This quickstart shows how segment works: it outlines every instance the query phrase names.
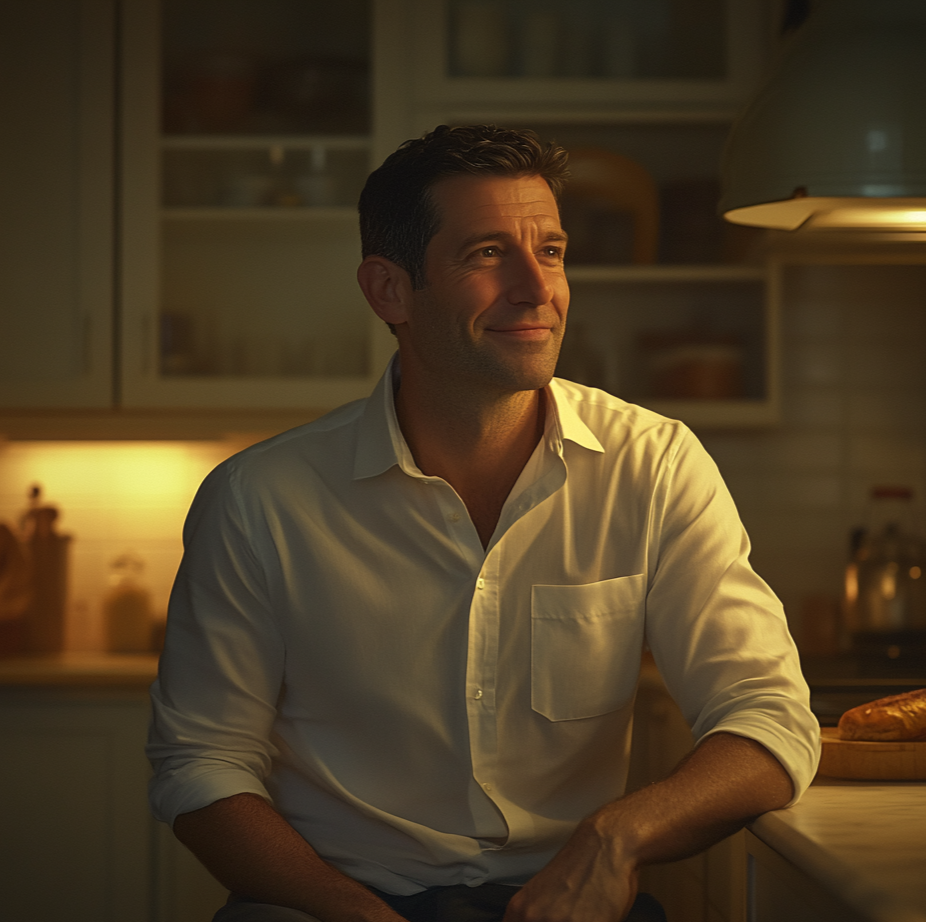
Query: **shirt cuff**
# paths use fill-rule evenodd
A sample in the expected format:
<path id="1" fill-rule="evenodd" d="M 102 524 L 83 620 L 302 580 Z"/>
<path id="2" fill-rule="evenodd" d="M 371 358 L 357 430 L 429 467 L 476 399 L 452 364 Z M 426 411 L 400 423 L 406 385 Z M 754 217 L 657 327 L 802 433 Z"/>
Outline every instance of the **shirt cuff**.
<path id="1" fill-rule="evenodd" d="M 251 773 L 228 765 L 212 767 L 199 765 L 186 767 L 170 771 L 158 771 L 150 781 L 148 791 L 150 808 L 155 818 L 172 826 L 177 816 L 205 807 L 219 800 L 243 793 L 256 794 L 272 805 L 272 800 L 265 786 Z"/>

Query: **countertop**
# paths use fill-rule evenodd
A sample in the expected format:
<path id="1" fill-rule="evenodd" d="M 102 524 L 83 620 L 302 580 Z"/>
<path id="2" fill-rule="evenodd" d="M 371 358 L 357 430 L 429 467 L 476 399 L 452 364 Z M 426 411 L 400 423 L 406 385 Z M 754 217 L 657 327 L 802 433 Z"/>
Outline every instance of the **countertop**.
<path id="1" fill-rule="evenodd" d="M 926 922 L 926 782 L 842 782 L 818 779 L 795 806 L 765 814 L 749 827 L 756 836 L 827 889 L 871 919 L 880 922 Z"/>
<path id="2" fill-rule="evenodd" d="M 94 653 L 66 653 L 55 656 L 29 657 L 13 657 L 0 660 L 0 687 L 44 686 L 49 687 L 98 687 L 147 688 L 156 677 L 158 658 L 156 654 L 121 655 Z"/>

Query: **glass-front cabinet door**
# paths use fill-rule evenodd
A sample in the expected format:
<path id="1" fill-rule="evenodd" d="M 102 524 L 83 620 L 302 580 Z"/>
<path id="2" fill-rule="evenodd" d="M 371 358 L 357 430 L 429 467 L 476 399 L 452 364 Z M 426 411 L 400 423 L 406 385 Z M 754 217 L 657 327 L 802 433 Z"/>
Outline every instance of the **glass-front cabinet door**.
<path id="1" fill-rule="evenodd" d="M 761 71 L 769 15 L 767 5 L 752 0 L 489 0 L 416 0 L 416 21 L 420 49 L 417 91 L 422 102 L 471 104 L 488 90 L 495 101 L 526 106 L 569 104 L 580 98 L 585 105 L 660 106 L 735 106 Z M 440 40 L 424 42 L 423 38 L 440 35 Z"/>
<path id="2" fill-rule="evenodd" d="M 367 394 L 391 350 L 390 335 L 366 304 L 354 278 L 360 255 L 356 202 L 371 163 L 370 12 L 368 0 L 234 0 L 131 0 L 126 6 L 124 25 L 122 236 L 122 402 L 128 406 L 330 407 Z"/>

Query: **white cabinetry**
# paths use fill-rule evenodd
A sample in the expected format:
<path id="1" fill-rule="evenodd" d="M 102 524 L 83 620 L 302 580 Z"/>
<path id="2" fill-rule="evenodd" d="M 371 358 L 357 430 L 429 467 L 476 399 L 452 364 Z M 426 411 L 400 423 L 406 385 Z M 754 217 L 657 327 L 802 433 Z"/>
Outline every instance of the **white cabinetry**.
<path id="1" fill-rule="evenodd" d="M 114 48 L 113 39 L 115 3 L 110 0 L 36 0 L 29 3 L 0 3 L 0 117 L 4 139 L 0 149 L 0 406 L 108 406 L 112 398 L 112 260 Z"/>
<path id="2" fill-rule="evenodd" d="M 47 922 L 51 919 L 66 919 L 70 922 L 208 922 L 228 895 L 164 826 L 150 818 L 146 792 L 150 769 L 144 753 L 149 713 L 148 695 L 143 689 L 6 688 L 0 691 L 0 799 L 3 833 L 0 837 L 0 884 L 3 918 L 23 922 Z"/>
<path id="3" fill-rule="evenodd" d="M 370 166 L 368 4 L 354 0 L 335 6 L 314 2 L 242 3 L 230 10 L 206 0 L 190 3 L 129 0 L 124 15 L 122 278 L 122 403 L 131 407 L 330 407 L 368 394 L 391 352 L 390 335 L 366 305 L 354 278 L 360 252 L 355 201 Z"/>
<path id="4" fill-rule="evenodd" d="M 770 45 L 772 4 L 761 0 L 654 0 L 645 4 L 589 0 L 566 4 L 512 0 L 289 0 L 227 4 L 212 0 L 122 0 L 99 0 L 41 1 L 2 8 L 2 66 L 8 70 L 5 123 L 14 127 L 2 156 L 4 270 L 0 284 L 0 406 L 132 408 L 325 409 L 368 393 L 394 347 L 393 338 L 367 307 L 353 277 L 360 253 L 354 206 L 365 175 L 402 141 L 442 123 L 486 122 L 531 128 L 574 151 L 591 147 L 624 155 L 646 169 L 659 191 L 661 227 L 655 261 L 631 263 L 622 249 L 620 220 L 580 210 L 566 216 L 575 243 L 569 265 L 574 300 L 561 371 L 697 425 L 763 425 L 777 414 L 775 289 L 754 249 L 712 213 L 720 148 L 733 113 L 755 85 Z"/>
<path id="5" fill-rule="evenodd" d="M 145 796 L 148 768 L 143 751 L 148 704 L 144 693 L 101 697 L 91 694 L 4 690 L 0 699 L 0 748 L 6 755 L 0 762 L 0 811 L 3 817 L 3 834 L 0 840 L 3 917 L 20 922 L 45 922 L 50 919 L 67 919 L 73 922 L 147 922 L 151 896 L 150 867 L 150 821 Z"/>

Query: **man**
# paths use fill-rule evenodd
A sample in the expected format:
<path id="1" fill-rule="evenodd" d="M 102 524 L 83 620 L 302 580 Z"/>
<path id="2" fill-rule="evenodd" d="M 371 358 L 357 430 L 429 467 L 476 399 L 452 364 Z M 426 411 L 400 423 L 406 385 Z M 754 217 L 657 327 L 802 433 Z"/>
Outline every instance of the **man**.
<path id="1" fill-rule="evenodd" d="M 796 800 L 814 774 L 819 738 L 780 604 L 748 565 L 749 543 L 715 467 L 685 427 L 601 392 L 552 379 L 570 301 L 556 197 L 565 179 L 565 154 L 520 131 L 442 127 L 395 152 L 367 183 L 360 204 L 364 257 L 357 276 L 370 306 L 398 336 L 398 355 L 371 397 L 242 452 L 207 477 L 190 513 L 158 682 L 152 687 L 152 808 L 236 897 L 215 919 L 428 920 L 502 919 L 509 922 L 611 922 L 632 913 L 640 867 L 696 853 L 761 813 Z M 670 778 L 624 798 L 633 698 L 644 640 L 694 731 L 698 746 Z"/>

